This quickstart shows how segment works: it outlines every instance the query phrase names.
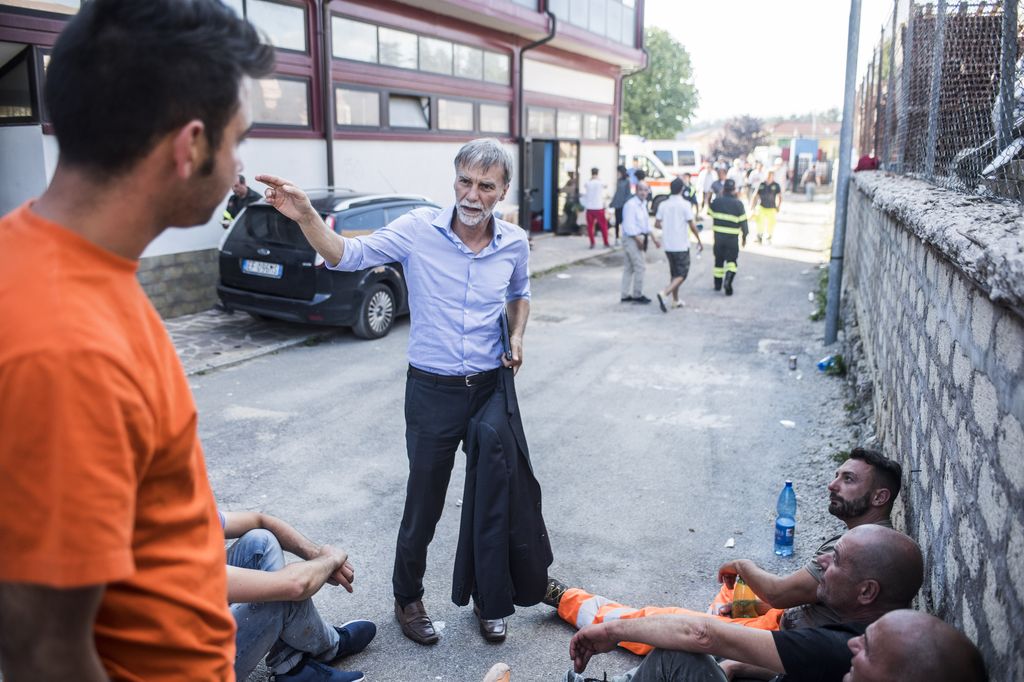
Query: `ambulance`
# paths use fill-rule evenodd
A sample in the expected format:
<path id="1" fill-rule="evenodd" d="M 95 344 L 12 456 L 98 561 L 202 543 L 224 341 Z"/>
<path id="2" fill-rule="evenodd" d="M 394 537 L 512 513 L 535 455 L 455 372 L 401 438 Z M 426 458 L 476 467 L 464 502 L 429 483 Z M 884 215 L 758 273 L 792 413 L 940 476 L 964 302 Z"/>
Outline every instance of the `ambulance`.
<path id="1" fill-rule="evenodd" d="M 676 177 L 661 162 L 653 152 L 652 148 L 643 137 L 632 135 L 621 135 L 619 149 L 619 164 L 623 166 L 628 170 L 635 168 L 643 170 L 646 175 L 645 181 L 651 189 L 649 211 L 654 215 L 662 202 L 667 199 L 670 194 L 669 184 Z"/>

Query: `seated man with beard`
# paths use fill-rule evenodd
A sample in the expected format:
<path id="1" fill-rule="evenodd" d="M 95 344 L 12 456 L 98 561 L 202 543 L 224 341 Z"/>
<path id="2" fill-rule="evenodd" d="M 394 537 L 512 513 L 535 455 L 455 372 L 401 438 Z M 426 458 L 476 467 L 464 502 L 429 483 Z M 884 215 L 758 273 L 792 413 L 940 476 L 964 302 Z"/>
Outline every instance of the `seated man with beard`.
<path id="1" fill-rule="evenodd" d="M 840 622 L 838 615 L 826 605 L 819 603 L 816 594 L 823 570 L 818 558 L 832 552 L 843 533 L 839 533 L 824 542 L 805 565 L 789 575 L 777 576 L 759 567 L 752 561 L 743 559 L 728 562 L 719 567 L 718 578 L 723 585 L 705 615 L 760 629 L 773 630 L 823 626 Z M 874 524 L 891 528 L 890 513 L 901 486 L 902 467 L 875 450 L 855 448 L 848 459 L 838 468 L 834 480 L 827 486 L 830 494 L 829 512 L 846 523 L 847 531 L 861 525 Z M 694 614 L 698 612 L 676 607 L 647 607 L 635 609 L 577 588 L 569 588 L 556 579 L 550 579 L 545 603 L 558 609 L 559 616 L 579 629 L 601 622 L 666 614 Z M 741 577 L 759 598 L 759 616 L 752 618 L 731 618 L 732 588 L 737 576 Z M 652 650 L 649 645 L 622 641 L 621 646 L 643 656 Z"/>

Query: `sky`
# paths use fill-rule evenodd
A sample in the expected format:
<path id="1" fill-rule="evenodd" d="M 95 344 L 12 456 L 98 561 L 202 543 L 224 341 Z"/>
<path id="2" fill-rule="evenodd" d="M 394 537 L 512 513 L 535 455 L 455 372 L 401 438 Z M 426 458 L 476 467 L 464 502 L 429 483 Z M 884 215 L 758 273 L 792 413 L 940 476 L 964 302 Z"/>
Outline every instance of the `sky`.
<path id="1" fill-rule="evenodd" d="M 693 122 L 729 118 L 743 113 L 762 118 L 824 111 L 834 107 L 842 109 L 843 101 L 850 5 L 849 0 L 645 0 L 645 25 L 665 28 L 690 54 L 700 102 Z M 892 15 L 892 0 L 862 0 L 857 82 L 871 58 L 871 49 L 878 43 L 880 26 Z"/>

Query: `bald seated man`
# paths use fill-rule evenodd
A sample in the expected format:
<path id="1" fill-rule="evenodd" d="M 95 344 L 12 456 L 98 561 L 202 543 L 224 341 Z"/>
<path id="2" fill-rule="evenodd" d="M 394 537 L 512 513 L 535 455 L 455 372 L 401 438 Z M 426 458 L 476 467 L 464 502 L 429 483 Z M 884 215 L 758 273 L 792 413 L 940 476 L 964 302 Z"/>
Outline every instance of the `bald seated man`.
<path id="1" fill-rule="evenodd" d="M 848 530 L 830 553 L 818 557 L 824 571 L 817 589 L 817 599 L 840 615 L 840 624 L 779 631 L 760 630 L 697 615 L 669 615 L 611 621 L 582 628 L 570 641 L 570 654 L 575 666 L 562 679 L 566 682 L 583 682 L 582 674 L 593 656 L 613 650 L 621 641 L 641 642 L 655 647 L 639 667 L 611 680 L 615 682 L 687 682 L 694 681 L 723 682 L 737 678 L 770 680 L 778 674 L 786 682 L 840 682 L 850 667 L 852 655 L 848 641 L 864 634 L 867 627 L 889 612 L 907 608 L 923 582 L 923 559 L 918 545 L 906 535 L 878 525 L 870 524 Z"/>
<path id="2" fill-rule="evenodd" d="M 988 678 L 984 662 L 978 649 L 965 635 L 935 616 L 912 610 L 897 610 L 887 614 L 868 627 L 863 635 L 851 639 L 848 644 L 853 656 L 850 669 L 842 682 L 987 682 Z"/>

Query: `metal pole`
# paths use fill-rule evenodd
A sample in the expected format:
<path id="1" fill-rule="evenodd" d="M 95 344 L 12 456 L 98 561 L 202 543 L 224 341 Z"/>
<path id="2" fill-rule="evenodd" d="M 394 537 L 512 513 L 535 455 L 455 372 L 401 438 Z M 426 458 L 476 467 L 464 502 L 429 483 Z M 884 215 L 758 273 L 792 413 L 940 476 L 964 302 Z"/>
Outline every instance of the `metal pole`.
<path id="1" fill-rule="evenodd" d="M 887 93 L 886 98 L 886 119 L 884 129 L 883 144 L 884 150 L 882 158 L 883 168 L 892 169 L 892 165 L 890 157 L 891 135 L 896 111 L 895 74 L 895 54 L 896 34 L 899 0 L 894 0 L 889 49 Z"/>
<path id="2" fill-rule="evenodd" d="M 854 110 L 855 87 L 861 8 L 861 0 L 851 0 L 849 26 L 843 114 L 840 136 L 839 168 L 836 189 L 836 203 L 833 240 L 829 268 L 828 292 L 826 308 L 825 344 L 830 345 L 837 340 L 838 323 L 848 198 L 851 170 L 851 156 Z"/>
<path id="3" fill-rule="evenodd" d="M 1014 105 L 1015 73 L 1017 57 L 1017 44 L 1016 37 L 1018 4 L 1016 0 L 1006 0 L 1003 4 L 1000 87 L 1000 118 L 997 132 L 999 149 L 1005 149 L 1012 141 L 1012 128 L 1014 120 Z"/>
<path id="4" fill-rule="evenodd" d="M 938 0 L 937 6 L 932 58 L 929 103 L 928 129 L 926 147 L 925 174 L 928 179 L 933 179 L 936 157 L 937 131 L 941 82 L 941 75 L 944 49 L 946 10 L 946 0 Z"/>
<path id="5" fill-rule="evenodd" d="M 909 111 L 911 77 L 913 70 L 913 61 L 915 16 L 914 0 L 909 1 L 909 12 L 903 44 L 900 110 L 897 122 L 897 139 L 898 145 L 895 171 L 900 174 L 905 172 L 904 162 L 907 142 L 907 131 Z"/>

